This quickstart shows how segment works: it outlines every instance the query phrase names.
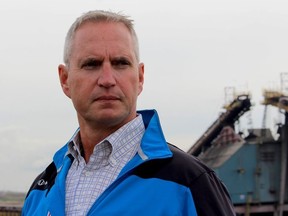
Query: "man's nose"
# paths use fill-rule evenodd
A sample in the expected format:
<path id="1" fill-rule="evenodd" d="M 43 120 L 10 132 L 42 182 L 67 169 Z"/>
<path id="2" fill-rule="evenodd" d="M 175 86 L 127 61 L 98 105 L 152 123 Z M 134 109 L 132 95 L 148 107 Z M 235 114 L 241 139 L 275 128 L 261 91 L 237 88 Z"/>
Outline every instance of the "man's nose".
<path id="1" fill-rule="evenodd" d="M 114 86 L 116 83 L 115 76 L 113 68 L 111 64 L 107 62 L 103 63 L 102 69 L 99 76 L 98 81 L 98 85 L 102 87 L 108 88 Z"/>

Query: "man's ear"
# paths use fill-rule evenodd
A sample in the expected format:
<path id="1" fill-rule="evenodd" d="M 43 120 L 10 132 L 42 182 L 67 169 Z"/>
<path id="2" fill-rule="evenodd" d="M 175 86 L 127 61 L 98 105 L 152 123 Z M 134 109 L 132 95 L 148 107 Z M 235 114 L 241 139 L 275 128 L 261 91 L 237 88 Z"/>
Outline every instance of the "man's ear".
<path id="1" fill-rule="evenodd" d="M 62 64 L 61 63 L 58 67 L 58 73 L 61 86 L 64 93 L 67 97 L 71 98 L 69 85 L 68 80 L 68 70 L 66 66 Z"/>
<path id="2" fill-rule="evenodd" d="M 140 95 L 141 91 L 142 93 L 144 82 L 144 64 L 142 63 L 140 63 L 138 67 L 139 80 L 139 84 L 138 95 Z"/>

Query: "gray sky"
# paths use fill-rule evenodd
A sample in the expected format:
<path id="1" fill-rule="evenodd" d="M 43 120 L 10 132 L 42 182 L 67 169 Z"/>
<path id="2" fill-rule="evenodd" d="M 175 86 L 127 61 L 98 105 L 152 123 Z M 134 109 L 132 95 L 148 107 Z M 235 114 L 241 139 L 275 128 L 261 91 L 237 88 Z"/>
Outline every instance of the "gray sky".
<path id="1" fill-rule="evenodd" d="M 124 12 L 134 19 L 140 43 L 141 58 L 145 65 L 145 80 L 144 91 L 138 100 L 138 109 L 154 108 L 158 110 L 167 140 L 186 150 L 194 143 L 218 116 L 225 101 L 224 88 L 231 85 L 239 91 L 250 91 L 254 105 L 250 115 L 253 121 L 253 127 L 261 127 L 264 107 L 260 105 L 263 88 L 275 88 L 280 86 L 280 72 L 288 72 L 288 1 L 272 0 L 148 0 L 60 0 L 41 1 L 35 0 L 5 0 L 0 2 L 0 29 L 1 33 L 0 48 L 0 96 L 1 100 L 0 113 L 0 190 L 26 191 L 38 173 L 44 169 L 51 160 L 55 151 L 67 142 L 77 127 L 76 115 L 71 103 L 63 94 L 58 81 L 57 67 L 62 61 L 63 44 L 66 32 L 76 17 L 89 10 L 98 9 L 105 9 Z M 269 118 L 272 128 L 278 117 L 277 113 Z"/>

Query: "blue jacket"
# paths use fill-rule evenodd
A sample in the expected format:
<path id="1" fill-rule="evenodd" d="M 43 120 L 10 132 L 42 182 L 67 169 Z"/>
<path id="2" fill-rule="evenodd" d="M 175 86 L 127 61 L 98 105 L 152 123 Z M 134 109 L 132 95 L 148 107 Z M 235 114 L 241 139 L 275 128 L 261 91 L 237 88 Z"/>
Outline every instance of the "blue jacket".
<path id="1" fill-rule="evenodd" d="M 198 215 L 203 216 L 226 216 L 234 215 L 233 208 L 229 196 L 225 187 L 217 177 L 213 171 L 204 165 L 192 156 L 185 153 L 172 145 L 167 144 L 162 131 L 157 113 L 153 110 L 148 110 L 144 111 L 139 111 L 142 115 L 146 130 L 141 143 L 139 153 L 125 166 L 117 178 L 100 196 L 95 202 L 87 215 L 108 216 L 112 215 L 163 216 L 194 216 Z M 73 159 L 68 153 L 67 144 L 54 155 L 53 162 L 47 167 L 45 171 L 38 176 L 32 185 L 27 195 L 22 211 L 22 215 L 56 216 L 65 215 L 65 181 L 68 171 Z"/>

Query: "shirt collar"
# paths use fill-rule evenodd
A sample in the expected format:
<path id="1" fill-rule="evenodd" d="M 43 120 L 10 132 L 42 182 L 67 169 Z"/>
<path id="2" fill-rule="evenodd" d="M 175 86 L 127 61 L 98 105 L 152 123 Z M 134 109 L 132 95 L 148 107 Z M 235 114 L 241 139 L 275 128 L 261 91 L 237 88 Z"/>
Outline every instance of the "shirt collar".
<path id="1" fill-rule="evenodd" d="M 112 152 L 109 158 L 109 161 L 111 165 L 115 165 L 117 163 L 122 159 L 123 155 L 129 152 L 130 153 L 132 157 L 136 154 L 139 148 L 141 141 L 142 138 L 145 131 L 145 128 L 141 114 L 138 115 L 138 116 L 131 121 L 126 124 L 110 135 L 104 140 L 107 140 L 112 146 Z"/>
<path id="2" fill-rule="evenodd" d="M 135 155 L 139 148 L 141 140 L 145 131 L 145 128 L 141 114 L 138 114 L 137 117 L 132 120 L 107 137 L 102 141 L 97 144 L 106 144 L 112 146 L 112 151 L 109 157 L 109 163 L 113 166 L 117 164 L 121 159 L 123 154 L 128 152 L 133 151 L 133 156 Z M 78 163 L 84 159 L 81 155 L 80 144 L 80 130 L 78 130 L 73 136 L 71 140 L 68 145 L 68 152 L 76 159 Z"/>
<path id="3" fill-rule="evenodd" d="M 70 153 L 73 157 L 73 158 L 77 160 L 78 164 L 80 161 L 81 156 L 82 158 L 80 148 L 80 130 L 78 130 L 73 136 L 71 140 L 68 144 L 68 153 Z"/>

